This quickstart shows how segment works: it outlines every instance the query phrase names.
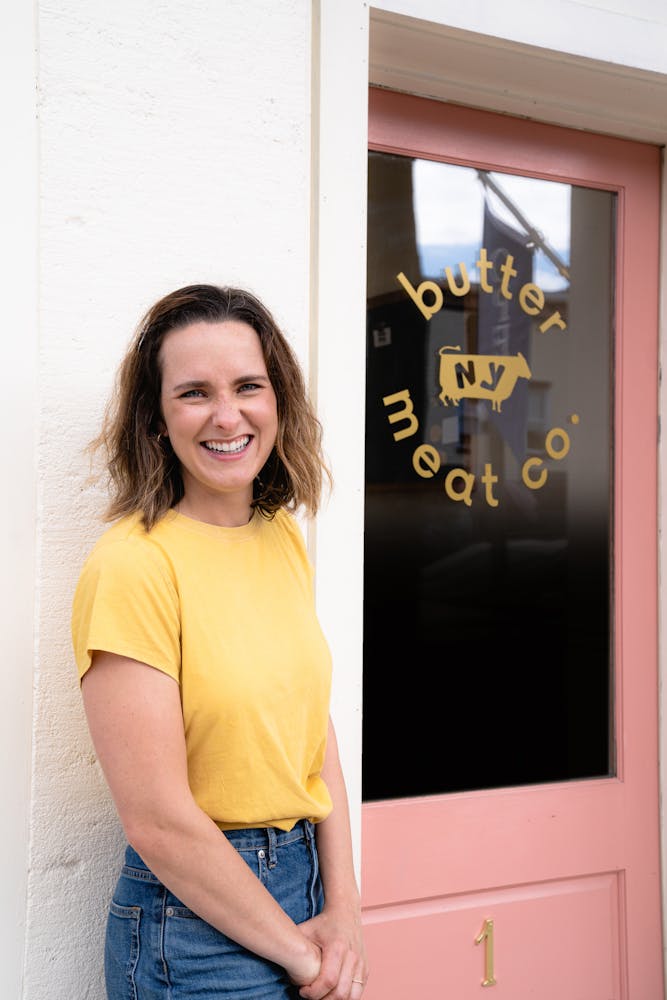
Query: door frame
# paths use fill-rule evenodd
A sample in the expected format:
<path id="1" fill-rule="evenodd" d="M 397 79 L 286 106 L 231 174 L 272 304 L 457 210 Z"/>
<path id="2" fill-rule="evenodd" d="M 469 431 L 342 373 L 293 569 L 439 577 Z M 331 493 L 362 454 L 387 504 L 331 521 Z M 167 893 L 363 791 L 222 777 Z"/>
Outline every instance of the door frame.
<path id="1" fill-rule="evenodd" d="M 362 896 L 366 906 L 383 908 L 402 904 L 405 899 L 449 898 L 504 887 L 618 871 L 621 906 L 628 919 L 621 937 L 622 996 L 655 995 L 661 936 L 659 884 L 652 862 L 658 863 L 658 780 L 648 780 L 646 762 L 657 759 L 657 710 L 651 714 L 653 692 L 657 692 L 657 602 L 645 601 L 637 582 L 651 579 L 649 594 L 657 595 L 657 459 L 646 461 L 645 443 L 654 439 L 657 404 L 657 367 L 651 345 L 657 329 L 657 259 L 642 253 L 643 243 L 657 248 L 658 227 L 654 209 L 658 161 L 654 148 L 470 109 L 374 89 L 368 141 L 372 149 L 548 178 L 618 191 L 617 256 L 620 278 L 616 292 L 614 526 L 615 653 L 616 777 L 368 804 L 363 807 L 363 836 L 368 839 Z M 413 871 L 405 847 L 416 829 L 428 832 Z M 635 329 L 641 329 L 641 351 L 632 351 Z M 399 865 L 387 864 L 388 859 L 403 859 Z"/>
<path id="2" fill-rule="evenodd" d="M 667 75 L 566 54 L 568 73 L 562 73 L 561 53 L 448 26 L 444 10 L 439 24 L 395 12 L 415 12 L 417 5 L 407 0 L 387 12 L 380 1 L 371 7 L 355 1 L 336 6 L 320 4 L 313 21 L 312 124 L 313 175 L 313 209 L 311 223 L 312 303 L 311 385 L 325 424 L 325 445 L 336 475 L 336 489 L 316 526 L 310 528 L 311 550 L 318 568 L 318 607 L 337 661 L 332 710 L 341 736 L 341 753 L 349 787 L 357 863 L 360 857 L 360 772 L 363 521 L 363 441 L 359 433 L 364 417 L 363 371 L 364 367 L 367 85 L 391 85 L 390 73 L 401 71 L 400 89 L 493 110 L 503 110 L 557 124 L 572 124 L 592 130 L 600 127 L 600 105 L 621 109 L 607 128 L 619 136 L 666 144 Z M 667 330 L 667 255 L 663 255 L 661 270 L 661 331 Z M 661 578 L 667 579 L 667 544 L 660 542 Z M 661 628 L 660 662 L 667 660 L 667 628 Z M 661 727 L 661 761 L 667 761 L 667 727 Z M 667 422 L 667 386 L 661 388 L 660 413 Z M 660 468 L 667 468 L 667 441 L 659 445 Z M 455 54 L 457 59 L 456 94 L 448 71 Z M 662 215 L 661 245 L 667 245 L 667 219 Z M 661 335 L 661 362 L 667 365 L 667 343 Z M 479 70 L 484 62 L 489 70 L 481 84 Z M 511 106 L 498 107 L 499 100 L 511 100 Z M 662 714 L 667 717 L 667 697 L 665 693 Z M 667 167 L 663 172 L 663 191 L 667 186 Z M 665 519 L 664 499 L 659 514 Z M 346 386 L 342 407 L 341 386 Z"/>

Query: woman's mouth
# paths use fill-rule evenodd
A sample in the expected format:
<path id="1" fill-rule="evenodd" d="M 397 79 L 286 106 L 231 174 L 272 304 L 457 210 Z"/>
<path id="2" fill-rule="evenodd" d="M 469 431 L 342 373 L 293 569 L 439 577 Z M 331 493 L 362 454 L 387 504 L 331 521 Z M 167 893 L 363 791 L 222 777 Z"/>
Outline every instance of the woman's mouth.
<path id="1" fill-rule="evenodd" d="M 220 454 L 237 454 L 243 451 L 248 445 L 251 439 L 251 435 L 245 435 L 229 441 L 206 441 L 202 442 L 202 446 L 209 451 Z"/>

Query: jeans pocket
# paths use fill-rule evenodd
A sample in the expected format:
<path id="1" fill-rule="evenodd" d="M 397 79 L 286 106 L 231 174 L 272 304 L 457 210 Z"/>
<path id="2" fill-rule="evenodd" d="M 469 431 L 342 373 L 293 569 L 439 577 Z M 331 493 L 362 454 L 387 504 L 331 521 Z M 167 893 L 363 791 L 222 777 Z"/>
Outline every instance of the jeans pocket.
<path id="1" fill-rule="evenodd" d="M 109 906 L 105 947 L 105 978 L 108 1000 L 137 1000 L 137 991 L 135 977 L 140 951 L 140 936 L 141 906 L 123 906 L 112 901 Z"/>

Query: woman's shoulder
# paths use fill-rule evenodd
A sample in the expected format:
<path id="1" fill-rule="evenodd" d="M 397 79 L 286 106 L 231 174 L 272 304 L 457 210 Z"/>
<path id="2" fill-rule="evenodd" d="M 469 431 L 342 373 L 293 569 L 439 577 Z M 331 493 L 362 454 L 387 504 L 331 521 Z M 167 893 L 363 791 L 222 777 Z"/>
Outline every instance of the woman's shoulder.
<path id="1" fill-rule="evenodd" d="M 115 521 L 104 530 L 95 543 L 94 548 L 102 547 L 115 542 L 132 540 L 141 538 L 147 534 L 143 526 L 140 513 L 136 512 L 131 514 L 126 515 Z"/>
<path id="2" fill-rule="evenodd" d="M 133 548 L 141 549 L 147 545 L 149 536 L 143 526 L 140 514 L 136 513 L 122 517 L 105 529 L 92 546 L 88 559 L 100 553 Z"/>
<path id="3" fill-rule="evenodd" d="M 279 539 L 278 548 L 282 556 L 287 556 L 294 566 L 299 566 L 301 571 L 312 581 L 314 571 L 308 554 L 304 532 L 297 518 L 290 512 L 283 508 L 278 510 L 274 518 L 271 522 Z"/>
<path id="4" fill-rule="evenodd" d="M 159 533 L 154 531 L 148 532 L 143 525 L 140 513 L 134 513 L 121 518 L 106 529 L 94 544 L 84 563 L 84 571 L 103 567 L 111 567 L 120 572 L 126 567 L 131 568 L 136 573 L 142 564 L 154 567 L 169 575 L 170 561 L 160 541 Z"/>
<path id="5" fill-rule="evenodd" d="M 270 522 L 276 532 L 284 535 L 300 547 L 305 546 L 303 533 L 294 514 L 284 508 L 279 508 Z"/>
<path id="6" fill-rule="evenodd" d="M 138 518 L 124 518 L 109 527 L 98 540 L 83 565 L 73 597 L 71 626 L 76 659 L 81 677 L 90 668 L 93 650 L 104 650 L 142 661 L 163 670 L 178 680 L 180 659 L 180 611 L 178 589 L 168 560 L 158 546 L 153 545 Z"/>

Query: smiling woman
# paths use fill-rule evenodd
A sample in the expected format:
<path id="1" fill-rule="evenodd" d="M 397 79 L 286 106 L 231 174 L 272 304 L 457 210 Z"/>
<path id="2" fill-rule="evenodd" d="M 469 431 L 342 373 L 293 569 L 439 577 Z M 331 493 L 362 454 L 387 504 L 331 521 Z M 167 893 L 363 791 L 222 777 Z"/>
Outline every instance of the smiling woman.
<path id="1" fill-rule="evenodd" d="M 288 344 L 265 307 L 247 292 L 198 284 L 172 293 L 147 312 L 121 366 L 117 390 L 97 445 L 106 447 L 112 491 L 109 519 L 121 516 L 99 541 L 83 567 L 73 608 L 73 637 L 89 728 L 129 842 L 125 862 L 109 908 L 105 957 L 107 998 L 189 998 L 206 994 L 222 998 L 360 1000 L 367 974 L 352 861 L 346 794 L 328 709 L 331 667 L 328 649 L 315 614 L 311 569 L 299 530 L 286 508 L 317 509 L 323 470 L 319 425 L 307 399 L 303 378 Z"/>
<path id="2" fill-rule="evenodd" d="M 276 441 L 278 425 L 276 396 L 268 375 L 258 334 L 245 322 L 228 320 L 216 323 L 199 322 L 171 331 L 164 340 L 159 355 L 162 372 L 161 407 L 164 427 L 163 431 L 179 461 L 184 485 L 184 495 L 177 508 L 183 514 L 210 523 L 233 526 L 247 523 L 253 492 L 253 483 L 268 460 Z"/>
<path id="3" fill-rule="evenodd" d="M 310 404 L 299 364 L 269 311 L 259 300 L 244 290 L 195 284 L 176 291 L 157 302 L 143 318 L 120 366 L 116 390 L 107 410 L 103 430 L 91 446 L 106 453 L 112 498 L 106 515 L 110 519 L 139 511 L 147 531 L 184 497 L 184 484 L 180 462 L 165 436 L 166 428 L 162 409 L 164 341 L 191 327 L 191 337 L 183 336 L 184 345 L 197 339 L 192 330 L 219 324 L 249 326 L 260 342 L 263 369 L 275 394 L 278 425 L 274 447 L 253 486 L 252 507 L 268 517 L 282 507 L 293 510 L 302 505 L 308 514 L 314 515 L 318 507 L 323 475 L 329 476 L 321 458 L 321 429 Z M 201 379 L 183 372 L 177 383 L 193 382 L 187 388 L 204 392 L 211 375 L 210 359 L 199 357 L 199 363 L 204 365 Z"/>

